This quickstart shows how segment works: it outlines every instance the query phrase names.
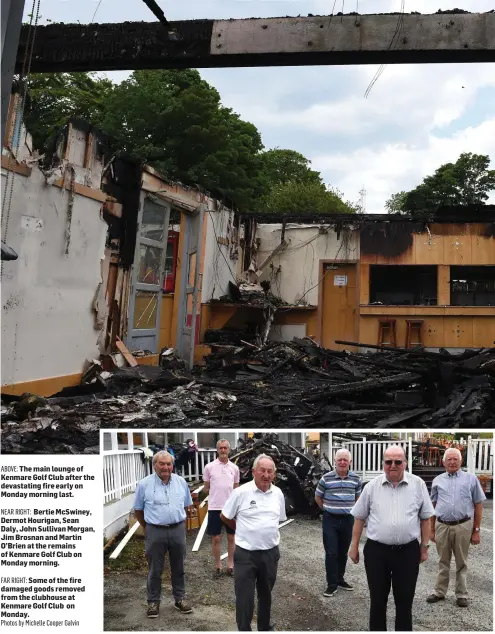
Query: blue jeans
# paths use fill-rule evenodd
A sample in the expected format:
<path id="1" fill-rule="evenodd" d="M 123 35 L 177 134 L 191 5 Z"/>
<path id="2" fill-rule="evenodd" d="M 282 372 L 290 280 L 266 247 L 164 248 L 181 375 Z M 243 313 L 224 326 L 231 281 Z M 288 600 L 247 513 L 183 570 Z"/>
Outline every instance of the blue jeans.
<path id="1" fill-rule="evenodd" d="M 354 518 L 351 514 L 339 515 L 324 511 L 323 514 L 323 540 L 325 551 L 325 562 L 327 586 L 338 586 L 344 579 L 349 547 L 351 542 Z"/>

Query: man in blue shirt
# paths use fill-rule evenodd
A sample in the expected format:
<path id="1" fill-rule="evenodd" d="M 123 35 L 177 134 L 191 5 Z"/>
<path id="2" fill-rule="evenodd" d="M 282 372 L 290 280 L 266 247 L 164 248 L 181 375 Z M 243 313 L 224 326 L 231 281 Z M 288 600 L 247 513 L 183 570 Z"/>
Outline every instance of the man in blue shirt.
<path id="1" fill-rule="evenodd" d="M 434 603 L 444 600 L 448 589 L 451 557 L 454 553 L 456 565 L 456 583 L 455 588 L 456 602 L 459 607 L 468 607 L 467 578 L 467 562 L 469 546 L 479 544 L 483 508 L 482 503 L 486 498 L 476 475 L 461 471 L 462 455 L 458 449 L 452 448 L 446 450 L 443 459 L 446 472 L 432 480 L 431 499 L 435 508 L 435 514 L 432 519 L 432 533 L 431 540 L 435 543 L 439 558 L 439 569 L 433 594 L 427 597 L 427 603 Z"/>
<path id="2" fill-rule="evenodd" d="M 323 595 L 329 597 L 333 596 L 339 588 L 349 591 L 354 589 L 352 585 L 346 582 L 344 578 L 349 547 L 351 542 L 354 519 L 351 511 L 361 492 L 362 486 L 360 479 L 354 472 L 350 471 L 351 455 L 347 449 L 339 449 L 335 455 L 335 470 L 325 474 L 321 479 L 315 491 L 315 501 L 323 511 L 323 540 L 325 552 L 325 561 L 327 588 Z"/>
<path id="3" fill-rule="evenodd" d="M 186 549 L 186 534 L 185 530 L 186 508 L 192 505 L 192 500 L 187 483 L 183 478 L 173 473 L 174 459 L 167 451 L 160 451 L 153 456 L 154 473 L 140 481 L 137 486 L 134 504 L 135 517 L 145 530 L 145 552 L 148 563 L 147 598 L 148 602 L 147 617 L 152 618 L 158 617 L 161 594 L 162 575 L 166 553 L 168 552 L 171 570 L 172 589 L 176 609 L 185 614 L 193 611 L 184 599 L 185 593 L 184 564 Z"/>

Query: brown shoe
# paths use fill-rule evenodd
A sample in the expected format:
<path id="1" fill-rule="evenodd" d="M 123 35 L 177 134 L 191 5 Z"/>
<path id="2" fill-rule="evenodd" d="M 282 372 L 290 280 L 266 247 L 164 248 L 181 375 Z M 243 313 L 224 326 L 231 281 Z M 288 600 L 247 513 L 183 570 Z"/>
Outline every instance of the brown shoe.
<path id="1" fill-rule="evenodd" d="M 457 598 L 456 602 L 457 606 L 462 607 L 468 607 L 468 599 L 463 597 L 459 598 Z"/>
<path id="2" fill-rule="evenodd" d="M 446 598 L 443 596 L 439 596 L 433 593 L 434 594 L 429 595 L 426 600 L 429 603 L 435 603 L 443 600 Z"/>
<path id="3" fill-rule="evenodd" d="M 233 568 L 229 568 L 231 567 L 227 568 L 227 572 L 228 576 L 232 577 L 234 576 L 234 572 Z"/>
<path id="4" fill-rule="evenodd" d="M 192 608 L 185 600 L 175 601 L 175 608 L 184 614 L 188 614 L 192 612 Z"/>
<path id="5" fill-rule="evenodd" d="M 159 614 L 159 603 L 155 602 L 152 602 L 148 604 L 147 613 L 147 617 L 150 618 L 157 618 Z"/>

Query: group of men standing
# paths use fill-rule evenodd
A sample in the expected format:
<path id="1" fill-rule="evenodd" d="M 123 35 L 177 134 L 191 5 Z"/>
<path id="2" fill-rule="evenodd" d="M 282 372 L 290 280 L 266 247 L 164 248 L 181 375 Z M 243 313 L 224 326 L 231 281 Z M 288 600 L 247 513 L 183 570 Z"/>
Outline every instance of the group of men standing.
<path id="1" fill-rule="evenodd" d="M 360 563 L 359 544 L 365 524 L 367 528 L 367 538 L 363 551 L 365 568 L 370 595 L 369 631 L 387 631 L 386 613 L 389 594 L 392 587 L 396 610 L 395 631 L 412 631 L 412 608 L 420 564 L 427 560 L 430 540 L 435 543 L 439 558 L 439 567 L 434 592 L 425 599 L 429 604 L 444 600 L 449 585 L 450 563 L 453 554 L 456 562 L 455 596 L 458 607 L 467 607 L 467 561 L 469 546 L 479 544 L 483 502 L 486 498 L 477 477 L 461 470 L 462 456 L 457 448 L 446 449 L 443 459 L 446 472 L 433 480 L 430 497 L 424 480 L 407 471 L 407 463 L 404 449 L 394 444 L 385 450 L 383 462 L 383 474 L 373 479 L 363 488 L 358 476 L 350 470 L 351 454 L 345 449 L 337 450 L 335 458 L 335 469 L 322 477 L 315 492 L 315 501 L 323 511 L 323 537 L 327 583 L 325 596 L 334 596 L 339 589 L 352 591 L 353 587 L 344 578 L 347 556 L 356 564 Z"/>
<path id="2" fill-rule="evenodd" d="M 351 453 L 345 449 L 337 450 L 335 457 L 335 469 L 322 477 L 315 491 L 315 500 L 323 513 L 323 542 L 325 553 L 326 588 L 324 597 L 333 597 L 339 590 L 352 591 L 353 587 L 345 578 L 347 556 L 357 565 L 360 559 L 359 544 L 363 529 L 367 526 L 367 539 L 362 552 L 370 595 L 369 631 L 386 631 L 386 612 L 389 594 L 392 587 L 396 610 L 395 631 L 412 631 L 412 607 L 420 564 L 428 559 L 429 540 L 435 543 L 439 557 L 439 569 L 433 593 L 425 599 L 429 604 L 444 600 L 447 591 L 452 553 L 456 562 L 456 602 L 459 607 L 467 607 L 467 559 L 469 544 L 479 544 L 484 495 L 477 477 L 461 470 L 462 457 L 458 449 L 447 449 L 443 459 L 446 472 L 434 479 L 430 497 L 423 480 L 407 471 L 407 461 L 402 447 L 391 445 L 384 453 L 383 474 L 373 479 L 365 487 L 351 468 Z M 226 573 L 234 578 L 236 601 L 236 620 L 239 631 L 251 631 L 256 592 L 258 601 L 257 631 L 267 631 L 275 629 L 271 619 L 271 597 L 276 578 L 279 558 L 279 524 L 286 519 L 284 495 L 273 483 L 277 467 L 270 456 L 262 454 L 255 459 L 252 470 L 253 480 L 239 487 L 239 468 L 229 460 L 230 444 L 223 439 L 217 442 L 217 459 L 207 465 L 203 474 L 205 490 L 209 497 L 207 533 L 211 536 L 216 578 L 223 576 L 220 548 L 222 526 L 226 526 L 228 546 Z M 149 568 L 147 587 L 148 618 L 158 617 L 161 592 L 161 578 L 166 552 L 169 554 L 175 608 L 184 614 L 193 611 L 185 600 L 184 564 L 186 508 L 193 503 L 185 480 L 173 472 L 173 457 L 162 451 L 153 457 L 154 473 L 138 483 L 134 507 L 136 517 L 145 530 L 145 550 Z"/>

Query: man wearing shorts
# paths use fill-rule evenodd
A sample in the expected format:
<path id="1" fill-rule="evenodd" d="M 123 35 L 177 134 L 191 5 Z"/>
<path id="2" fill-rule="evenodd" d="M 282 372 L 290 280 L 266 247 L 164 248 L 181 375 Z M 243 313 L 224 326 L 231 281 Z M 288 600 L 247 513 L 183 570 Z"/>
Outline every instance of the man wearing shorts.
<path id="1" fill-rule="evenodd" d="M 216 563 L 215 578 L 219 578 L 223 575 L 220 551 L 221 535 L 222 526 L 226 526 L 228 546 L 227 575 L 233 576 L 233 558 L 235 546 L 234 539 L 234 530 L 224 524 L 220 518 L 221 510 L 234 489 L 238 487 L 240 478 L 239 468 L 229 460 L 230 444 L 227 440 L 221 439 L 216 444 L 218 458 L 206 465 L 203 473 L 204 489 L 208 496 L 208 517 L 207 534 L 212 538 L 212 553 Z"/>

